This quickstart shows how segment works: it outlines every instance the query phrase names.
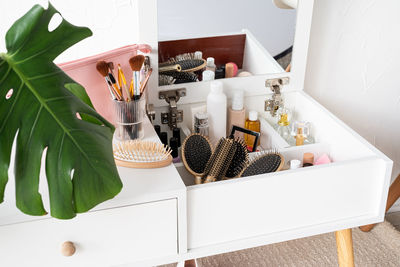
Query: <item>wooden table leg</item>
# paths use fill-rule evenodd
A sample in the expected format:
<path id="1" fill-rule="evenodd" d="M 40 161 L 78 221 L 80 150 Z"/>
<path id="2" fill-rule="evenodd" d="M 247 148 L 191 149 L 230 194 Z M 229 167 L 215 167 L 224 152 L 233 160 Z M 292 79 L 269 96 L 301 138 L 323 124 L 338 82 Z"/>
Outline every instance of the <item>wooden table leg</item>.
<path id="1" fill-rule="evenodd" d="M 400 173 L 392 184 L 389 189 L 387 202 L 386 207 L 386 212 L 388 211 L 397 200 L 400 196 Z M 359 227 L 362 231 L 367 232 L 368 232 L 373 229 L 376 224 L 369 224 L 371 225 L 366 225 Z"/>
<path id="2" fill-rule="evenodd" d="M 195 259 L 190 259 L 192 260 L 186 260 L 184 266 L 185 267 L 195 267 L 197 266 L 196 261 Z"/>
<path id="3" fill-rule="evenodd" d="M 354 256 L 353 247 L 352 234 L 352 230 L 350 229 L 343 229 L 345 230 L 335 231 L 337 250 L 339 267 L 354 267 Z"/>

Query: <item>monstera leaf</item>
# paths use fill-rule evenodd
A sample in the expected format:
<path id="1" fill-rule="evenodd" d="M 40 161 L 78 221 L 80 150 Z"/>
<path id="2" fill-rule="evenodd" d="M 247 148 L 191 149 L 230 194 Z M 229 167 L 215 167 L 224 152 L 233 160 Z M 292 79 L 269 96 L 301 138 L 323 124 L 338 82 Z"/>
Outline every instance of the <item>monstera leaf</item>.
<path id="1" fill-rule="evenodd" d="M 45 170 L 49 191 L 51 216 L 66 219 L 74 217 L 78 213 L 85 212 L 100 203 L 113 197 L 121 191 L 122 184 L 117 172 L 112 153 L 112 136 L 114 129 L 112 125 L 95 112 L 84 89 L 58 68 L 53 61 L 59 54 L 74 44 L 91 35 L 91 31 L 87 28 L 73 26 L 65 20 L 53 31 L 49 32 L 48 26 L 52 16 L 58 12 L 50 3 L 47 10 L 38 5 L 35 6 L 12 26 L 6 34 L 7 53 L 0 54 L 0 203 L 4 198 L 4 192 L 8 179 L 8 171 L 12 146 L 16 135 L 16 149 L 14 170 L 16 190 L 16 205 L 22 212 L 32 215 L 43 215 L 47 213 L 44 208 L 41 195 L 38 191 L 42 154 L 46 152 L 45 161 Z"/>

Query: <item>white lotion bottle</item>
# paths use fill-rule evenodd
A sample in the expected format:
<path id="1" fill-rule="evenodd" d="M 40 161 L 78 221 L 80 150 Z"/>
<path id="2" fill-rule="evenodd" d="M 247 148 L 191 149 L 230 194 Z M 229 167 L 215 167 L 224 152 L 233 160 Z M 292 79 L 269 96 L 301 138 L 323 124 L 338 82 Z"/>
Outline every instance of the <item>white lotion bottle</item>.
<path id="1" fill-rule="evenodd" d="M 209 116 L 209 137 L 212 144 L 216 145 L 220 138 L 226 137 L 227 115 L 227 98 L 223 91 L 223 83 L 220 81 L 214 81 L 210 83 L 210 92 L 207 98 L 207 112 Z"/>

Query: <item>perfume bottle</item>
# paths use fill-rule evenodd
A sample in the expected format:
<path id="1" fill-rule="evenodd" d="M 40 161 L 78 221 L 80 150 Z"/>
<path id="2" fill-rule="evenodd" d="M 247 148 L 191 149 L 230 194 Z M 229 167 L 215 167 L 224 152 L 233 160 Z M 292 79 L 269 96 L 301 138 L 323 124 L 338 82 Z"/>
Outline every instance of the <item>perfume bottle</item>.
<path id="1" fill-rule="evenodd" d="M 289 117 L 290 117 L 290 112 L 288 109 L 284 108 L 281 108 L 279 114 L 279 121 L 278 121 L 276 130 L 281 137 L 291 145 L 295 142 L 291 142 L 292 140 Z"/>
<path id="2" fill-rule="evenodd" d="M 293 143 L 294 141 L 296 146 L 300 146 L 305 144 L 309 144 L 314 142 L 313 139 L 310 134 L 310 124 L 309 122 L 301 121 L 296 121 L 292 126 L 291 134 L 292 138 L 291 139 Z"/>
<path id="3" fill-rule="evenodd" d="M 260 132 L 260 122 L 258 119 L 258 115 L 257 111 L 251 110 L 253 111 L 249 111 L 249 116 L 247 120 L 245 122 L 245 128 L 256 132 Z M 247 134 L 244 135 L 245 141 L 245 142 L 249 150 L 252 151 L 254 146 L 255 138 L 254 136 Z M 259 144 L 259 140 L 257 145 L 256 143 L 256 146 L 260 145 Z"/>

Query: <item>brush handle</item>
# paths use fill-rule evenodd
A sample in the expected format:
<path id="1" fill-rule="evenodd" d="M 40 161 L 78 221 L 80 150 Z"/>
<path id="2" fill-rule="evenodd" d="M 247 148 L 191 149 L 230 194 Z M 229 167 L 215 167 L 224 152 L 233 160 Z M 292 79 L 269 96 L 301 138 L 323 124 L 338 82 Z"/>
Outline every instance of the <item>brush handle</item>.
<path id="1" fill-rule="evenodd" d="M 204 182 L 204 183 L 208 183 L 213 182 L 216 180 L 215 177 L 209 176 L 207 176 Z"/>
<path id="2" fill-rule="evenodd" d="M 106 75 L 105 78 L 105 80 L 107 84 L 109 92 L 110 92 L 111 98 L 112 100 L 116 100 L 118 99 L 113 90 L 111 81 L 109 79 Z"/>
<path id="3" fill-rule="evenodd" d="M 134 86 L 134 99 L 137 100 L 140 98 L 140 71 L 134 71 L 133 73 L 134 83 L 133 88 Z"/>
<path id="4" fill-rule="evenodd" d="M 195 174 L 195 184 L 202 184 L 202 177 L 200 176 L 196 176 Z"/>
<path id="5" fill-rule="evenodd" d="M 159 68 L 159 72 L 162 73 L 162 72 L 175 71 L 181 72 L 182 69 L 180 65 L 179 64 L 175 64 L 175 65 L 166 66 L 162 67 Z"/>
<path id="6" fill-rule="evenodd" d="M 150 70 L 148 71 L 146 77 L 141 86 L 140 90 L 140 94 L 142 95 L 144 91 L 149 80 L 150 76 L 152 73 L 152 69 L 148 69 Z"/>

